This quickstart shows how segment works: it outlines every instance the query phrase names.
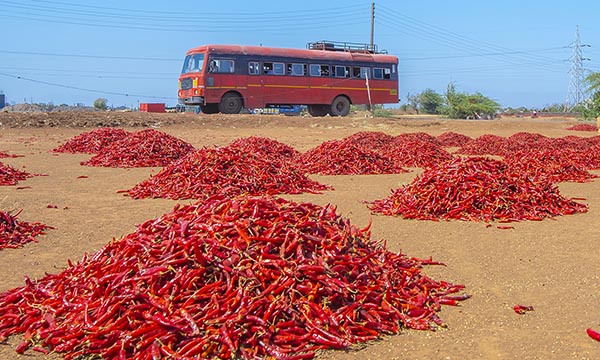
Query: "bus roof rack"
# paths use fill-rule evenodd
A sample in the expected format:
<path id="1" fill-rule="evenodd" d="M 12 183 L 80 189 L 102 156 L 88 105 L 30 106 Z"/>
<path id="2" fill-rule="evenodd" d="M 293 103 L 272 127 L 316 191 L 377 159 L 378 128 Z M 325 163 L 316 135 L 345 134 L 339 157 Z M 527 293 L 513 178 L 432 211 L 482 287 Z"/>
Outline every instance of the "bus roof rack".
<path id="1" fill-rule="evenodd" d="M 372 54 L 387 54 L 387 51 L 384 50 L 380 52 L 378 49 L 377 45 L 365 44 L 361 43 L 341 42 L 322 40 L 323 41 L 311 42 L 307 43 L 307 49 L 312 50 L 338 51 L 343 52 L 363 53 Z"/>

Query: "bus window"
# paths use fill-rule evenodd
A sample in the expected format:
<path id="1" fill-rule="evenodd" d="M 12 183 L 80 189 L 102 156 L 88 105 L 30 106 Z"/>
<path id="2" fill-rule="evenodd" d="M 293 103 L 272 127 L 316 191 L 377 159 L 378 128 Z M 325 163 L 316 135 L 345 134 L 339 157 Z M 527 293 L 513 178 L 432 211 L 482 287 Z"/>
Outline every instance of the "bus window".
<path id="1" fill-rule="evenodd" d="M 309 68 L 310 76 L 322 76 L 321 69 L 321 65 L 315 64 L 310 64 Z"/>
<path id="2" fill-rule="evenodd" d="M 210 61 L 209 66 L 208 72 L 213 73 L 233 73 L 234 71 L 234 61 L 232 60 L 214 59 Z"/>
<path id="3" fill-rule="evenodd" d="M 363 79 L 367 77 L 371 77 L 369 75 L 369 68 L 367 67 L 353 67 L 352 70 L 352 77 L 355 78 L 361 78 Z"/>
<path id="4" fill-rule="evenodd" d="M 205 55 L 203 54 L 195 54 L 186 56 L 184 61 L 184 65 L 182 71 L 183 74 L 187 73 L 196 72 L 200 72 L 202 69 L 204 62 Z"/>
<path id="5" fill-rule="evenodd" d="M 368 67 L 362 67 L 360 68 L 361 76 L 359 77 L 364 78 L 371 78 L 370 72 L 370 68 Z"/>
<path id="6" fill-rule="evenodd" d="M 248 65 L 248 71 L 249 75 L 259 75 L 259 63 L 257 62 L 249 62 Z"/>
<path id="7" fill-rule="evenodd" d="M 271 62 L 266 62 L 264 63 L 263 64 L 263 74 L 268 75 L 273 74 L 273 63 Z"/>
<path id="8" fill-rule="evenodd" d="M 330 70 L 329 65 L 321 65 L 321 76 L 328 77 L 330 76 Z"/>
<path id="9" fill-rule="evenodd" d="M 373 78 L 376 79 L 383 79 L 383 68 L 374 68 L 373 71 Z"/>
<path id="10" fill-rule="evenodd" d="M 276 75 L 285 75 L 284 67 L 284 63 L 273 63 L 273 73 Z"/>
<path id="11" fill-rule="evenodd" d="M 292 63 L 294 64 L 289 64 L 291 65 L 290 74 L 293 76 L 302 76 L 306 75 L 306 65 L 304 64 Z"/>
<path id="12" fill-rule="evenodd" d="M 391 70 L 388 68 L 384 68 L 384 72 L 383 77 L 385 79 L 389 79 L 387 80 L 391 79 Z"/>
<path id="13" fill-rule="evenodd" d="M 338 77 L 349 77 L 349 72 L 350 74 L 349 67 L 339 66 L 335 66 L 335 76 Z"/>

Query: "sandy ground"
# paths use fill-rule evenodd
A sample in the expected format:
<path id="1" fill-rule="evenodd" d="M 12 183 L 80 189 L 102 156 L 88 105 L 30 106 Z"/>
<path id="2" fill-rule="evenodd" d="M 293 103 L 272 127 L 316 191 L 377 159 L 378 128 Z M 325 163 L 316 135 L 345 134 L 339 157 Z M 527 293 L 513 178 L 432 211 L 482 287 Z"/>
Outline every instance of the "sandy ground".
<path id="1" fill-rule="evenodd" d="M 444 306 L 440 315 L 449 328 L 431 332 L 409 330 L 347 351 L 324 351 L 317 359 L 600 359 L 600 344 L 586 336 L 586 327 L 600 328 L 600 180 L 584 184 L 560 183 L 561 193 L 567 197 L 582 197 L 589 206 L 588 213 L 535 222 L 513 223 L 514 229 L 504 230 L 481 223 L 420 221 L 371 215 L 363 202 L 386 197 L 392 189 L 411 181 L 420 169 L 406 174 L 369 176 L 313 176 L 336 189 L 319 195 L 304 194 L 284 197 L 295 200 L 337 205 L 339 213 L 349 218 L 354 225 L 364 226 L 373 218 L 372 239 L 386 238 L 389 250 L 444 262 L 447 266 L 426 267 L 425 272 L 436 279 L 466 284 L 466 292 L 474 296 L 457 307 Z M 96 251 L 113 238 L 119 238 L 133 231 L 136 224 L 157 217 L 173 208 L 175 201 L 158 199 L 133 200 L 115 191 L 132 187 L 160 169 L 156 168 L 121 169 L 83 167 L 79 163 L 90 155 L 52 154 L 48 151 L 74 136 L 92 129 L 59 124 L 61 115 L 65 119 L 88 117 L 86 124 L 102 123 L 104 114 L 54 115 L 53 127 L 7 127 L 16 115 L 0 115 L 0 150 L 25 156 L 0 160 L 28 172 L 48 174 L 21 182 L 17 185 L 32 187 L 19 190 L 14 186 L 0 186 L 0 211 L 23 209 L 20 220 L 40 221 L 56 228 L 23 248 L 0 250 L 0 262 L 4 276 L 0 277 L 0 292 L 22 285 L 24 276 L 35 278 L 62 271 L 69 259 L 80 260 L 84 254 Z M 341 138 L 359 131 L 382 131 L 393 135 L 422 131 L 434 135 L 453 130 L 473 137 L 488 133 L 505 136 L 524 131 L 555 137 L 568 135 L 591 136 L 595 133 L 564 130 L 577 122 L 572 119 L 505 119 L 489 121 L 460 121 L 429 117 L 415 117 L 395 119 L 372 119 L 359 116 L 348 118 L 308 118 L 277 116 L 241 116 L 166 114 L 152 117 L 153 125 L 196 146 L 225 145 L 238 138 L 253 135 L 271 137 L 304 152 L 326 140 Z M 55 354 L 45 356 L 29 351 L 26 356 L 18 356 L 13 350 L 20 338 L 14 337 L 0 347 L 0 359 L 61 359 Z M 532 305 L 536 310 L 519 316 L 511 309 L 515 304 Z M 130 114 L 138 119 L 143 121 L 145 114 Z M 21 115 L 25 118 L 45 115 Z M 59 208 L 47 208 L 50 203 Z"/>

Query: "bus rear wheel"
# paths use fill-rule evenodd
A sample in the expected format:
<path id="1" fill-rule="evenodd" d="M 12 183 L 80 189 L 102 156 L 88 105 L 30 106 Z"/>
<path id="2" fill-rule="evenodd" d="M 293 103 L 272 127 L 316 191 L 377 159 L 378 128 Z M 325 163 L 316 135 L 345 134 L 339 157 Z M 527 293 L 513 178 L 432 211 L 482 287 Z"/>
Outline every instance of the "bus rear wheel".
<path id="1" fill-rule="evenodd" d="M 332 116 L 346 116 L 349 114 L 350 108 L 350 101 L 346 96 L 340 95 L 335 98 L 332 103 L 330 107 L 329 114 Z"/>
<path id="2" fill-rule="evenodd" d="M 218 106 L 219 111 L 224 114 L 239 114 L 243 106 L 243 102 L 241 97 L 237 94 L 233 93 L 227 93 L 222 97 L 221 101 Z"/>
<path id="3" fill-rule="evenodd" d="M 311 116 L 316 117 L 322 117 L 328 114 L 329 110 L 327 105 L 308 105 L 308 112 Z"/>

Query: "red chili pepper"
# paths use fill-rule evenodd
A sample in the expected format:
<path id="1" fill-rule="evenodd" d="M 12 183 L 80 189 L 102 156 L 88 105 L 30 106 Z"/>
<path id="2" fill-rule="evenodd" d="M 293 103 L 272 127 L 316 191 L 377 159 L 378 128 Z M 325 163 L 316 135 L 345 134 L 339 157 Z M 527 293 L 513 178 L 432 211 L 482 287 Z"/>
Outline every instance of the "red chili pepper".
<path id="1" fill-rule="evenodd" d="M 533 311 L 534 310 L 533 306 L 517 305 L 516 304 L 513 308 L 514 311 L 518 314 L 523 314 L 529 311 Z"/>
<path id="2" fill-rule="evenodd" d="M 589 337 L 597 341 L 600 341 L 600 332 L 597 331 L 590 328 L 587 328 L 586 331 Z"/>

